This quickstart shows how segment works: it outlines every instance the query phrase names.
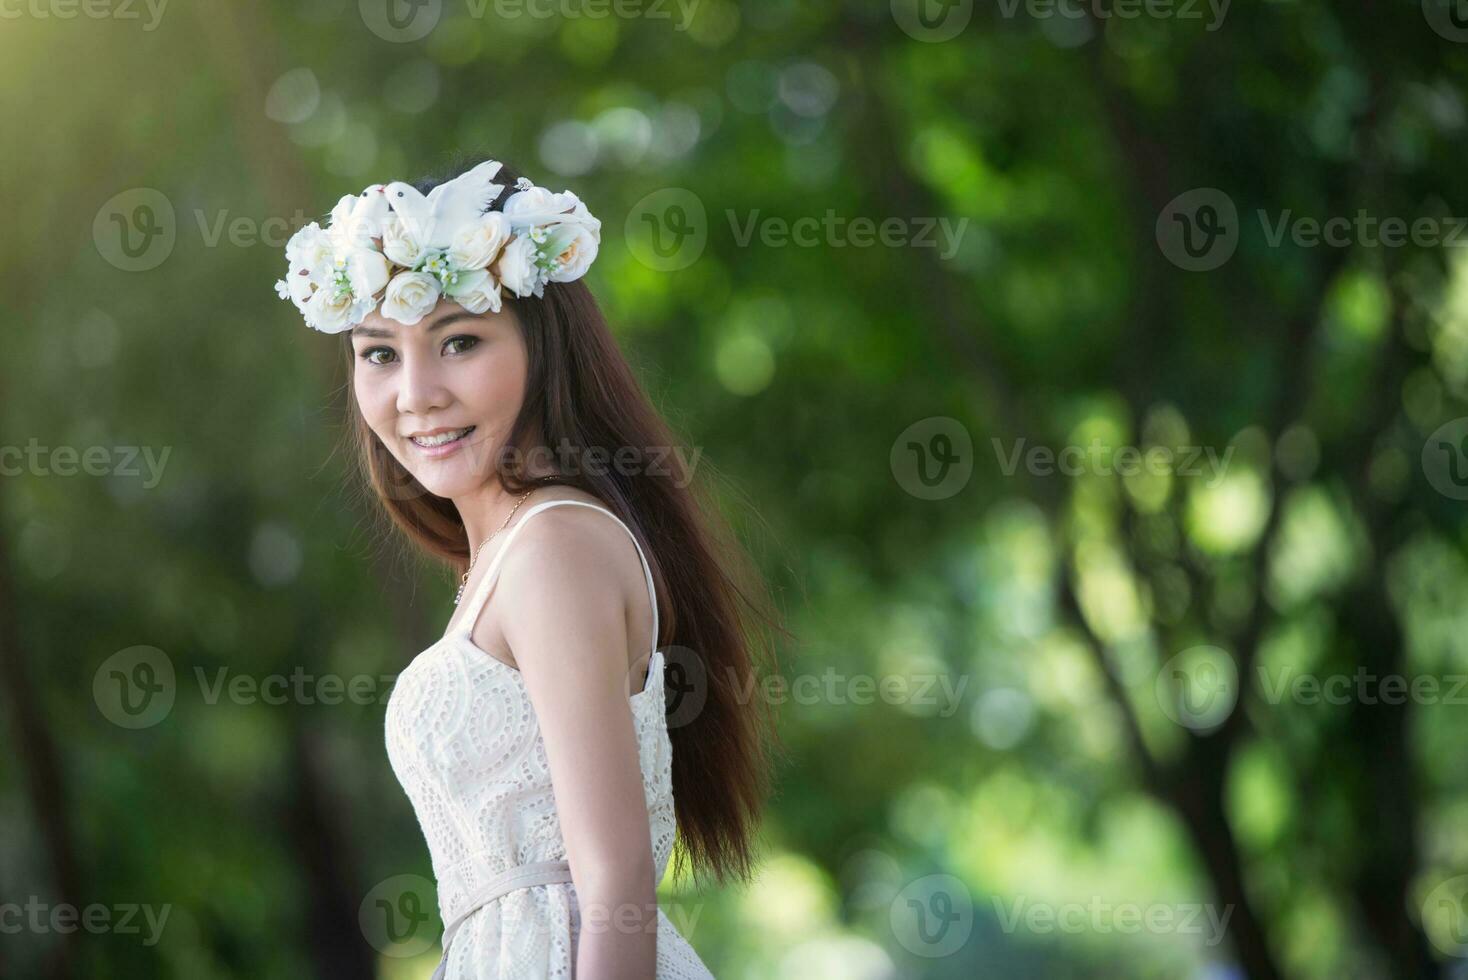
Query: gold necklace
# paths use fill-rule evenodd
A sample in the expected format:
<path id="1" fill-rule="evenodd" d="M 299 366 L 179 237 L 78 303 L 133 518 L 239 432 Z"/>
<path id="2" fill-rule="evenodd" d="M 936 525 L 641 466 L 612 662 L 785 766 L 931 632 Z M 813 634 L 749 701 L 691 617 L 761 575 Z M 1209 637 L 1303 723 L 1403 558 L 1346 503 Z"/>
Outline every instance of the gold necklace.
<path id="1" fill-rule="evenodd" d="M 460 602 L 468 580 L 479 555 L 483 553 L 484 548 L 490 540 L 506 527 L 516 511 L 533 490 L 533 488 L 521 494 L 514 507 L 500 527 L 487 538 L 481 544 L 471 557 L 471 561 L 459 584 L 454 600 L 454 605 L 457 606 Z"/>

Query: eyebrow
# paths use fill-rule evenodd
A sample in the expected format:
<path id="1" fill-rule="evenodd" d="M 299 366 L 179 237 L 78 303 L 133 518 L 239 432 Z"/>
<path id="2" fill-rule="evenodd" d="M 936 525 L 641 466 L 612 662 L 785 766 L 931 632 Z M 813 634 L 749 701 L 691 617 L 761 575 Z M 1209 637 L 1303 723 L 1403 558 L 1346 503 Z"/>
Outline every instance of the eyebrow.
<path id="1" fill-rule="evenodd" d="M 457 321 L 467 319 L 474 319 L 476 315 L 465 311 L 454 311 L 445 314 L 425 329 L 425 333 L 430 332 Z M 372 327 L 359 326 L 352 327 L 351 336 L 356 337 L 381 338 L 390 339 L 396 335 L 390 331 Z"/>

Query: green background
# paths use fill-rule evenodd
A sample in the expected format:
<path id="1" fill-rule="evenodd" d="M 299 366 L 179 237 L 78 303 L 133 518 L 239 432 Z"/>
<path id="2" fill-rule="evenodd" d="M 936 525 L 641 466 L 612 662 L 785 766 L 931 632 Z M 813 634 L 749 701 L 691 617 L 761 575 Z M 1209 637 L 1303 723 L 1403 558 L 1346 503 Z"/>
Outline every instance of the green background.
<path id="1" fill-rule="evenodd" d="M 170 907 L 161 937 L 24 927 L 0 935 L 0 974 L 29 977 L 428 977 L 438 930 L 426 846 L 382 747 L 382 704 L 209 697 L 218 678 L 365 677 L 375 693 L 439 634 L 451 608 L 449 574 L 397 554 L 348 477 L 339 340 L 310 332 L 273 290 L 288 233 L 371 182 L 416 178 L 463 150 L 510 160 L 542 185 L 575 190 L 604 224 L 591 284 L 656 406 L 700 453 L 699 478 L 727 477 L 727 504 L 797 637 L 781 645 L 778 712 L 785 749 L 751 887 L 700 890 L 666 880 L 659 896 L 718 977 L 1430 977 L 1468 964 L 1468 535 L 1468 264 L 1461 218 L 1468 36 L 1436 1 L 1166 6 L 745 2 L 536 8 L 455 0 L 401 7 L 407 40 L 373 0 L 89 5 L 31 0 L 1 10 L 4 211 L 0 433 L 0 655 L 7 750 L 0 768 L 0 901 Z M 140 728 L 118 723 L 113 673 L 136 646 L 158 650 L 175 671 L 170 708 Z M 361 909 L 406 874 L 427 913 L 400 944 L 377 943 Z M 860 696 L 857 678 L 947 681 L 958 702 Z M 1167 451 L 1171 464 L 1119 476 L 1119 447 Z M 898 219 L 906 240 L 860 244 L 855 219 Z M 803 218 L 814 235 L 783 241 L 777 224 Z M 912 238 L 941 217 L 958 240 Z M 76 469 L 92 446 L 102 473 Z M 1063 474 L 1044 453 L 1085 464 Z M 1413 234 L 1384 242 L 1390 218 Z"/>

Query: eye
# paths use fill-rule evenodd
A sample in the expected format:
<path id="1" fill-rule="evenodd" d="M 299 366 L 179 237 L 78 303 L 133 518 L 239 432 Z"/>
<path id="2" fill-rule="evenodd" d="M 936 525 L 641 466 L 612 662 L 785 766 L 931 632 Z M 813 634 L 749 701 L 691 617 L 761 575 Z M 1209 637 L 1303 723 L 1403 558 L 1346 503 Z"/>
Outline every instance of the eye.
<path id="1" fill-rule="evenodd" d="M 447 339 L 443 344 L 445 353 L 461 353 L 469 350 L 476 346 L 479 342 L 479 338 L 468 335 L 457 335 Z M 460 344 L 458 348 L 450 350 L 451 345 L 455 345 Z"/>
<path id="2" fill-rule="evenodd" d="M 380 365 L 387 363 L 387 360 L 376 359 L 374 355 L 379 354 L 383 354 L 391 356 L 394 352 L 389 348 L 381 346 L 377 346 L 364 349 L 359 355 L 359 357 L 371 364 Z"/>

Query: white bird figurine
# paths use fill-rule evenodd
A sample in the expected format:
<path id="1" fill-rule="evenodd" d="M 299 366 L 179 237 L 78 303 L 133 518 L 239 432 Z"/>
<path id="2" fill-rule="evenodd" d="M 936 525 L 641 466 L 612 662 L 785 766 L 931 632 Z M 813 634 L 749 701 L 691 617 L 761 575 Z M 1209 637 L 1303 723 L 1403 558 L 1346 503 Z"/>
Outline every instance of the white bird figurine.
<path id="1" fill-rule="evenodd" d="M 423 247 L 445 249 L 450 247 L 457 232 L 486 212 L 504 189 L 504 185 L 492 182 L 502 166 L 500 162 L 490 160 L 482 163 L 457 177 L 436 186 L 425 196 L 411 185 L 400 181 L 386 185 L 386 201 L 400 217 L 409 232 Z"/>
<path id="2" fill-rule="evenodd" d="M 389 214 L 389 205 L 384 185 L 378 184 L 369 187 L 359 195 L 347 195 L 342 197 L 332 211 L 329 232 L 335 242 L 347 247 L 370 248 L 372 238 L 381 238 L 383 223 Z"/>

